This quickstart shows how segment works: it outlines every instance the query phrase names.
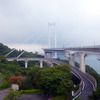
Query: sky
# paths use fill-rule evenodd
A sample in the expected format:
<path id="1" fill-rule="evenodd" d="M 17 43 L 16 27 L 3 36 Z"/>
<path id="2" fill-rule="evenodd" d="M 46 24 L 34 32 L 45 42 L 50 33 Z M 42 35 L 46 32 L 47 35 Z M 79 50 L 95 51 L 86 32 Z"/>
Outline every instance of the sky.
<path id="1" fill-rule="evenodd" d="M 5 44 L 12 48 L 21 49 L 34 52 L 37 51 L 41 53 L 43 50 L 41 49 L 48 47 L 48 22 L 51 23 L 56 22 L 55 29 L 57 37 L 57 47 L 66 47 L 83 46 L 96 45 L 100 45 L 100 0 L 0 0 L 0 42 Z M 54 34 L 52 34 L 52 39 L 51 37 L 52 45 L 51 43 L 52 47 L 54 42 Z"/>

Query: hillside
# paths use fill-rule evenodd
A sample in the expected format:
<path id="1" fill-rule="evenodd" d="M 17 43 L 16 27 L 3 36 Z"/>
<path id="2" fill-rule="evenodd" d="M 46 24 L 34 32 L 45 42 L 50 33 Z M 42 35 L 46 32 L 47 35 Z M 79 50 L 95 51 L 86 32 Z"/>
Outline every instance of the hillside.
<path id="1" fill-rule="evenodd" d="M 12 50 L 12 49 L 5 45 L 1 43 L 0 44 L 0 56 L 4 56 Z M 38 52 L 34 53 L 33 52 L 29 52 L 25 51 L 23 55 L 20 57 L 43 57 L 43 56 L 38 54 Z M 18 50 L 14 49 L 16 50 L 7 57 L 16 57 L 24 51 L 22 50 Z"/>

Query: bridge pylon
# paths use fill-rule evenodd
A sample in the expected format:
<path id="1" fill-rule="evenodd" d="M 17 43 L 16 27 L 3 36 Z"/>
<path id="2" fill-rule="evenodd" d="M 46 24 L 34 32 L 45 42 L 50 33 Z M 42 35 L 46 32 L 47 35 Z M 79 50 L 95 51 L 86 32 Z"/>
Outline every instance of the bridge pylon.
<path id="1" fill-rule="evenodd" d="M 85 65 L 85 54 L 84 53 L 80 53 L 80 69 L 84 74 L 86 70 Z"/>
<path id="2" fill-rule="evenodd" d="M 73 67 L 75 67 L 75 54 L 70 54 L 69 61 L 69 65 Z"/>
<path id="3" fill-rule="evenodd" d="M 25 60 L 25 68 L 29 67 L 28 66 L 28 62 L 29 61 Z"/>

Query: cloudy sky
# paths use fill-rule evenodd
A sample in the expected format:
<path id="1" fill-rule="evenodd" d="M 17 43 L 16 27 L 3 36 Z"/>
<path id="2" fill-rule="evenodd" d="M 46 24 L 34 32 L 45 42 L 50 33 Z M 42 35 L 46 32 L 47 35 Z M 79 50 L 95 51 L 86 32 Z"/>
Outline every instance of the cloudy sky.
<path id="1" fill-rule="evenodd" d="M 57 45 L 58 46 L 62 47 L 63 46 L 67 47 L 72 46 L 79 46 L 94 45 L 99 45 L 100 43 L 100 0 L 0 0 L 0 42 L 6 44 L 12 48 L 23 49 L 30 51 L 41 51 L 40 49 L 48 46 L 48 22 L 53 23 L 51 22 L 56 22 Z"/>

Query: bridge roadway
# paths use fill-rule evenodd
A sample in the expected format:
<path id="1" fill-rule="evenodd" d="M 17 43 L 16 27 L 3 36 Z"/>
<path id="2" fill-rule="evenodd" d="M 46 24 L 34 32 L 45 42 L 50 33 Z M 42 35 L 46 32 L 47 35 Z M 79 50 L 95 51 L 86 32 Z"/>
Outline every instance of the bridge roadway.
<path id="1" fill-rule="evenodd" d="M 88 100 L 88 96 L 90 93 L 91 95 L 94 90 L 95 90 L 94 85 L 87 77 L 86 74 L 85 74 L 76 68 L 75 67 L 71 67 L 72 71 L 72 73 L 75 73 L 75 76 L 78 78 L 80 78 L 80 80 L 82 83 L 82 85 L 80 85 L 80 89 L 77 93 L 74 98 L 71 99 L 74 100 L 76 98 L 80 98 L 84 100 Z M 42 58 L 7 58 L 8 61 L 14 61 L 12 60 L 23 61 L 27 60 L 30 61 L 34 61 L 32 60 L 37 61 L 42 61 L 40 60 L 45 61 L 53 61 L 51 62 L 59 65 L 62 64 L 66 64 L 62 62 L 54 59 Z"/>
<path id="2" fill-rule="evenodd" d="M 59 65 L 60 64 L 65 64 L 62 62 L 54 59 L 46 58 L 26 58 L 22 57 L 24 58 L 7 58 L 8 61 L 15 61 L 13 60 L 22 61 L 47 61 L 45 62 L 50 61 L 51 61 L 51 62 Z"/>
<path id="3" fill-rule="evenodd" d="M 77 95 L 73 98 L 71 99 L 74 100 L 76 98 L 81 98 L 83 100 L 88 100 L 88 96 L 90 93 L 91 95 L 94 90 L 95 92 L 95 87 L 93 83 L 87 78 L 87 75 L 82 72 L 75 67 L 71 67 L 72 71 L 72 73 L 75 73 L 75 75 L 77 78 L 81 78 L 81 80 L 79 80 L 83 83 L 82 84 L 80 88 L 81 89 Z M 62 64 L 66 64 L 62 62 L 62 63 L 60 62 L 62 61 L 54 60 L 56 62 L 60 64 Z"/>
<path id="4" fill-rule="evenodd" d="M 93 90 L 94 92 L 95 90 L 94 84 L 87 78 L 87 75 L 82 72 L 75 67 L 71 67 L 72 71 L 73 71 L 78 74 L 81 78 L 82 83 L 81 88 L 81 90 L 79 94 L 75 96 L 72 100 L 74 100 L 76 98 L 81 98 L 83 100 L 88 100 L 88 95 L 92 94 Z"/>

